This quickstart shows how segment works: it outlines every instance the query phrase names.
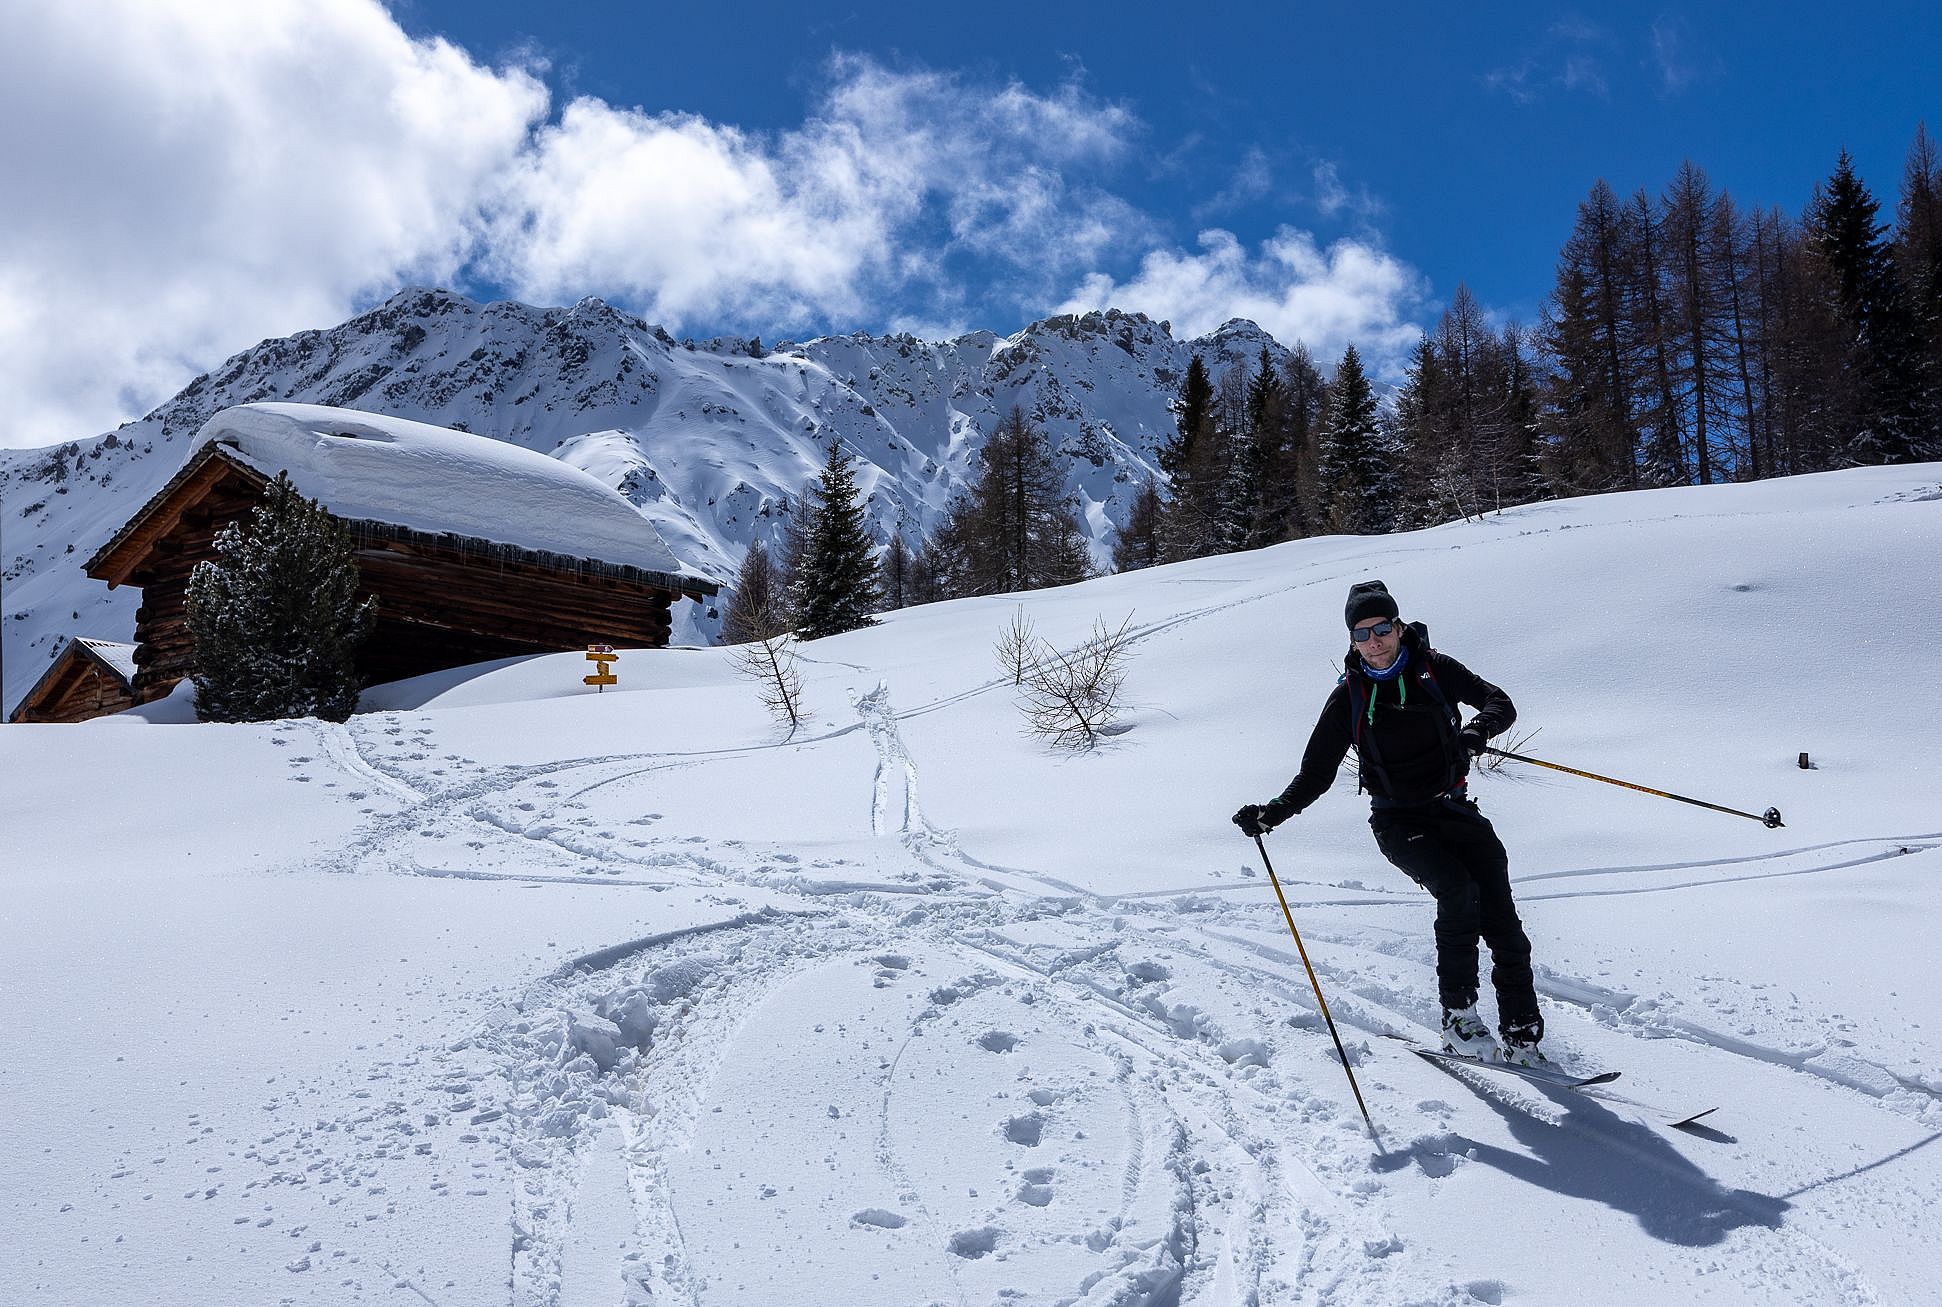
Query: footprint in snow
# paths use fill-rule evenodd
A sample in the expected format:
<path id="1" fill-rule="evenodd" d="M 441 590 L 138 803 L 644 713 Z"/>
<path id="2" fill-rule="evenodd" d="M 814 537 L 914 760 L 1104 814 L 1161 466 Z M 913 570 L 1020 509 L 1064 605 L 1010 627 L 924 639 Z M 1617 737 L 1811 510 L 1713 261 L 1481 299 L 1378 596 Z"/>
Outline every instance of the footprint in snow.
<path id="1" fill-rule="evenodd" d="M 1043 1117 L 1036 1112 L 1026 1115 L 1009 1118 L 1003 1125 L 1003 1134 L 1010 1142 L 1027 1147 L 1037 1147 L 1040 1143 L 1045 1122 Z"/>
<path id="2" fill-rule="evenodd" d="M 1023 1182 L 1016 1196 L 1019 1201 L 1028 1205 L 1042 1208 L 1049 1205 L 1053 1197 L 1053 1190 L 1050 1182 L 1054 1174 L 1054 1167 L 1031 1168 L 1022 1173 Z"/>
<path id="3" fill-rule="evenodd" d="M 852 1214 L 851 1221 L 855 1224 L 887 1229 L 899 1229 L 907 1225 L 907 1218 L 897 1213 L 878 1208 L 869 1208 Z"/>
<path id="4" fill-rule="evenodd" d="M 951 1237 L 949 1248 L 952 1253 L 966 1259 L 980 1258 L 991 1253 L 995 1248 L 999 1233 L 995 1227 L 986 1226 L 958 1232 Z"/>
<path id="5" fill-rule="evenodd" d="M 992 1030 L 984 1033 L 974 1041 L 986 1051 L 996 1054 L 1012 1052 L 1020 1041 L 1011 1033 L 999 1030 Z"/>

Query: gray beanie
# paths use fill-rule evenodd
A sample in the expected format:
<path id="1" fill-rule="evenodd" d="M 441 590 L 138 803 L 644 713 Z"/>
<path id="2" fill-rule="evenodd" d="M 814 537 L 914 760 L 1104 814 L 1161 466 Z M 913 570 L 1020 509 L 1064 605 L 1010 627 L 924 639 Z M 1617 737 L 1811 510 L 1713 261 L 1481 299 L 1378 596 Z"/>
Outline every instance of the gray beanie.
<path id="1" fill-rule="evenodd" d="M 1398 606 L 1381 581 L 1375 580 L 1356 584 L 1351 587 L 1346 604 L 1346 624 L 1351 630 L 1359 623 L 1370 618 L 1379 617 L 1395 618 L 1399 616 Z"/>

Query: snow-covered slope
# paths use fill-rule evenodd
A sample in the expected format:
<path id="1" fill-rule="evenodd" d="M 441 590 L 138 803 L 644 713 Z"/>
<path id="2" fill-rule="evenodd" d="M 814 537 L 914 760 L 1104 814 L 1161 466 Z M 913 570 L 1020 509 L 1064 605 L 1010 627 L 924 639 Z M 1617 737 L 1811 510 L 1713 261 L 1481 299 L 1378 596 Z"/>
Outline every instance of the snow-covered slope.
<path id="1" fill-rule="evenodd" d="M 384 709 L 337 725 L 151 726 L 125 720 L 0 730 L 8 856 L 0 864 L 6 1020 L 0 1023 L 0 1302 L 383 1303 L 1308 1304 L 1932 1302 L 1942 1256 L 1927 1232 L 1942 1196 L 1942 982 L 1933 930 L 1942 906 L 1942 716 L 1927 705 L 1942 639 L 1931 580 L 1942 551 L 1942 465 L 1538 505 L 1402 537 L 1316 540 L 1024 596 L 930 606 L 807 648 L 807 729 L 782 742 L 719 649 L 623 655 L 617 689 L 595 696 L 570 655 L 500 664 L 381 690 Z M 1558 1057 L 1624 1074 L 1596 1099 L 1429 1066 L 1388 1036 L 1427 1038 L 1436 1018 L 1429 901 L 1376 854 L 1351 777 L 1267 841 L 1382 1137 L 1369 1140 L 1257 857 L 1226 816 L 1286 782 L 1342 652 L 1342 595 L 1378 575 L 1444 647 L 1511 692 L 1534 754 L 1753 811 L 1779 806 L 1783 830 L 1534 769 L 1479 777 L 1477 795 L 1507 843 Z M 1132 614 L 1129 730 L 1097 754 L 1059 757 L 1026 737 L 990 649 L 1017 604 L 1055 642 Z M 1656 1113 L 1710 1107 L 1701 1129 L 1668 1131 Z"/>
<path id="2" fill-rule="evenodd" d="M 584 469 L 622 492 L 651 519 L 678 559 L 721 582 L 730 581 L 752 539 L 779 540 L 784 508 L 819 468 L 832 436 L 856 456 L 872 528 L 883 541 L 900 529 L 911 539 L 933 527 L 987 435 L 1015 403 L 1041 422 L 1061 453 L 1100 559 L 1172 424 L 1169 408 L 1193 352 L 1205 354 L 1211 371 L 1286 352 L 1253 324 L 1236 321 L 1197 341 L 1175 341 L 1165 324 L 1115 311 L 1044 320 L 1003 341 L 985 331 L 938 344 L 907 337 L 838 336 L 751 354 L 749 341 L 676 342 L 661 330 L 591 298 L 565 310 L 477 303 L 446 291 L 407 291 L 338 327 L 265 342 L 232 358 L 148 416 L 108 436 L 41 451 L 0 451 L 0 579 L 4 579 L 4 708 L 9 711 L 72 633 L 128 639 L 137 596 L 87 580 L 79 566 L 186 460 L 192 436 L 217 410 L 267 399 L 354 408 L 500 438 Z M 719 623 L 697 604 L 676 609 L 676 641 L 707 642 Z"/>

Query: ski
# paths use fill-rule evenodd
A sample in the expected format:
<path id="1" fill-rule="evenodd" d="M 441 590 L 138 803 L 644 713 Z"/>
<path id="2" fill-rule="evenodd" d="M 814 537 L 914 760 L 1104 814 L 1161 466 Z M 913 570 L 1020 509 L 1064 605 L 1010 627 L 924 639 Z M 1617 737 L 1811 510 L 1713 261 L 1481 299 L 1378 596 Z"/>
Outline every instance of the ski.
<path id="1" fill-rule="evenodd" d="M 1412 1051 L 1428 1060 L 1466 1065 L 1481 1069 L 1508 1073 L 1537 1083 L 1575 1090 L 1609 1083 L 1618 1079 L 1621 1073 L 1617 1071 L 1608 1071 L 1589 1076 L 1579 1076 L 1557 1069 L 1528 1067 L 1513 1063 L 1483 1060 L 1474 1056 L 1413 1046 Z"/>
<path id="2" fill-rule="evenodd" d="M 1515 1075 L 1535 1083 L 1583 1092 L 1618 1080 L 1621 1072 L 1609 1071 L 1589 1076 L 1578 1076 L 1561 1070 L 1523 1067 L 1516 1064 L 1483 1060 L 1472 1056 L 1413 1046 L 1412 1051 L 1432 1062 L 1457 1064 Z M 1610 1100 L 1649 1112 L 1661 1118 L 1663 1124 L 1672 1128 L 1690 1127 L 1719 1109 L 1715 1106 L 1682 1115 L 1662 1108 L 1613 1095 Z M 1605 1095 L 1587 1095 L 1604 1100 Z"/>

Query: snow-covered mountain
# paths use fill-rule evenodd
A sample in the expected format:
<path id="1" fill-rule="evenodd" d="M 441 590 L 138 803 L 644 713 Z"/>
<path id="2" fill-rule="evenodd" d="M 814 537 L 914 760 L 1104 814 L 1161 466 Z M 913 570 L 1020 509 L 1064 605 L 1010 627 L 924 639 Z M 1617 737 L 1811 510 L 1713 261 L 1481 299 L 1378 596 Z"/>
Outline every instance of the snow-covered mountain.
<path id="1" fill-rule="evenodd" d="M 245 402 L 284 400 L 362 409 L 484 434 L 556 456 L 616 486 L 643 510 L 680 558 L 726 583 L 754 538 L 774 539 L 833 436 L 856 456 L 872 528 L 880 539 L 928 532 L 972 470 L 974 453 L 1013 404 L 1043 425 L 1063 459 L 1100 558 L 1173 423 L 1169 404 L 1194 353 L 1202 354 L 1215 376 L 1268 350 L 1278 362 L 1287 351 L 1255 324 L 1237 320 L 1197 340 L 1175 340 L 1167 324 L 1115 310 L 1043 320 L 1006 339 L 981 331 L 944 342 L 858 334 L 764 348 L 736 338 L 683 342 L 594 298 L 560 310 L 507 302 L 484 305 L 443 290 L 408 290 L 338 327 L 262 342 L 201 377 L 146 417 L 104 436 L 37 451 L 0 451 L 0 562 L 6 587 L 4 706 L 10 710 L 71 633 L 127 639 L 137 598 L 85 578 L 80 565 L 185 460 L 193 433 L 218 410 Z M 717 619 L 690 604 L 677 640 L 711 638 Z"/>

